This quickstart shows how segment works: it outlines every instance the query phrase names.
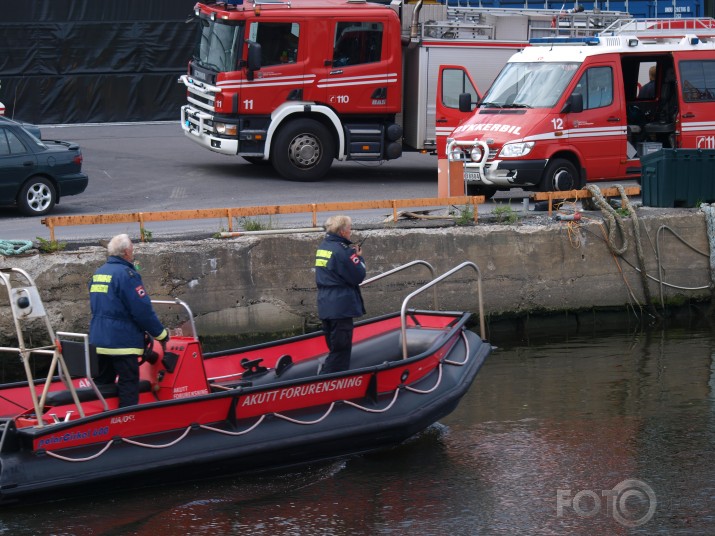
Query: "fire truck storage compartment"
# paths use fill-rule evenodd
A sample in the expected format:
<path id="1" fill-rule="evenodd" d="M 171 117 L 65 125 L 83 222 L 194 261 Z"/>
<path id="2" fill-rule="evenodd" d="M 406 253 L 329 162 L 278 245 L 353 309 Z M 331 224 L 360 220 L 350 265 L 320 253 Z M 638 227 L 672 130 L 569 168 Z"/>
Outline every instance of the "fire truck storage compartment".
<path id="1" fill-rule="evenodd" d="M 670 149 L 666 148 L 641 157 L 641 180 L 642 202 L 644 206 L 659 207 L 695 207 L 696 203 L 710 203 L 715 202 L 715 150 L 693 149 Z"/>

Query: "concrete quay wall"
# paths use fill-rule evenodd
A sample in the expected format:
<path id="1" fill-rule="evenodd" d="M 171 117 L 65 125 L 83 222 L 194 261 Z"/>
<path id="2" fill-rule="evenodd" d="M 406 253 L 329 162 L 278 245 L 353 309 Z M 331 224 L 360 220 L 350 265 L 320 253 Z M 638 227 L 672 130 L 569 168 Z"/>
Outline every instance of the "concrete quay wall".
<path id="1" fill-rule="evenodd" d="M 481 268 L 485 310 L 487 317 L 533 313 L 623 307 L 645 301 L 641 277 L 634 267 L 639 266 L 632 222 L 623 219 L 628 248 L 621 259 L 613 256 L 606 243 L 606 229 L 599 214 L 594 212 L 575 226 L 543 217 L 510 225 L 483 223 L 477 225 L 418 228 L 414 226 L 356 226 L 355 237 L 369 237 L 364 246 L 369 278 L 419 258 L 430 263 L 438 276 L 463 261 L 473 261 Z M 190 304 L 200 336 L 232 336 L 257 332 L 310 331 L 317 326 L 313 255 L 322 235 L 318 233 L 243 236 L 235 239 L 205 239 L 162 241 L 136 245 L 135 252 L 147 290 L 154 299 L 178 298 Z M 660 273 L 667 285 L 662 288 L 665 305 L 711 300 L 709 246 L 705 216 L 694 209 L 642 209 L 638 210 L 643 256 L 648 275 L 658 279 Z M 99 245 L 83 245 L 60 252 L 17 257 L 0 257 L 0 267 L 20 267 L 35 279 L 55 330 L 86 332 L 89 324 L 88 279 L 106 257 L 106 249 Z M 427 268 L 417 266 L 363 288 L 368 317 L 399 310 L 404 297 L 431 278 Z M 440 309 L 477 311 L 475 271 L 466 268 L 438 286 Z M 0 288 L 0 345 L 8 345 L 15 335 L 5 290 Z M 432 294 L 427 292 L 411 302 L 414 307 L 430 307 Z M 661 290 L 658 281 L 648 280 L 652 298 L 660 304 Z"/>

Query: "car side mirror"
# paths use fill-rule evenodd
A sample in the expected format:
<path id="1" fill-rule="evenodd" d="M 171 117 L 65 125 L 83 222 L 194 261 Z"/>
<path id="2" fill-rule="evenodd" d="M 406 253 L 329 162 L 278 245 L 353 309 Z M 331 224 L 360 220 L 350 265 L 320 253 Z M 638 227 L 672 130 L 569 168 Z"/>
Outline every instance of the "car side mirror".
<path id="1" fill-rule="evenodd" d="M 572 93 L 568 98 L 561 111 L 561 113 L 579 113 L 583 111 L 583 95 L 580 93 Z"/>
<path id="2" fill-rule="evenodd" d="M 253 41 L 247 40 L 248 47 L 247 68 L 247 80 L 254 80 L 254 72 L 261 69 L 261 64 L 262 48 L 260 44 Z"/>
<path id="3" fill-rule="evenodd" d="M 459 112 L 468 112 L 472 111 L 472 107 L 471 94 L 469 93 L 461 93 L 459 96 Z"/>

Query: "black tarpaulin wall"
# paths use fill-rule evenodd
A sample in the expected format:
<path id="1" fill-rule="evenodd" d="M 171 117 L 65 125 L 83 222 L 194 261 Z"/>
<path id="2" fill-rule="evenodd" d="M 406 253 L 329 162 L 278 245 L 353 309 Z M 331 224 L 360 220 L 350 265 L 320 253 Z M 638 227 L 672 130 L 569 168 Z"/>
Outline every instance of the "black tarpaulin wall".
<path id="1" fill-rule="evenodd" d="M 186 22 L 197 0 L 37 0 L 14 2 L 0 0 L 0 100 L 6 107 L 6 116 L 38 124 L 46 124 L 178 120 L 180 106 L 185 103 L 186 88 L 177 82 L 178 77 L 185 73 L 193 48 L 195 24 Z"/>

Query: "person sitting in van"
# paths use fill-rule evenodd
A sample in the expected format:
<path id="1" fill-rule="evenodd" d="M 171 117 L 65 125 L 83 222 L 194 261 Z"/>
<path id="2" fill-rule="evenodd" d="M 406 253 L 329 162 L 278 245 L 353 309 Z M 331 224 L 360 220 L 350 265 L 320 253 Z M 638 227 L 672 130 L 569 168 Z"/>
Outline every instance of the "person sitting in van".
<path id="1" fill-rule="evenodd" d="M 656 69 L 656 65 L 650 67 L 649 72 L 649 82 L 642 86 L 638 95 L 638 99 L 651 100 L 655 98 L 655 89 Z"/>

